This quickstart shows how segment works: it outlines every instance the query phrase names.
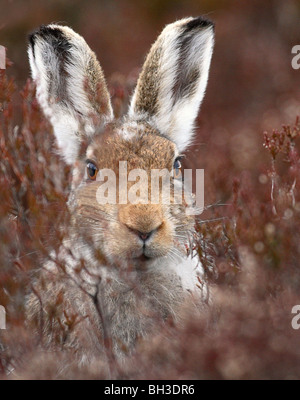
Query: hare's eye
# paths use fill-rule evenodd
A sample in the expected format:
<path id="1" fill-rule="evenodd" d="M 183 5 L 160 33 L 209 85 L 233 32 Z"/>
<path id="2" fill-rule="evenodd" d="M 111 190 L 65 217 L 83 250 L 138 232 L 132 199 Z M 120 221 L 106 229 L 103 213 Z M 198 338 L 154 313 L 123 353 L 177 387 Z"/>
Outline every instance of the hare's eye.
<path id="1" fill-rule="evenodd" d="M 96 180 L 97 175 L 98 171 L 98 169 L 95 165 L 94 163 L 90 162 L 88 162 L 87 165 L 87 172 L 88 178 L 92 180 Z"/>
<path id="2" fill-rule="evenodd" d="M 174 171 L 174 177 L 177 178 L 181 177 L 181 170 L 182 166 L 181 161 L 182 157 L 177 157 L 174 162 L 174 167 L 173 165 Z"/>

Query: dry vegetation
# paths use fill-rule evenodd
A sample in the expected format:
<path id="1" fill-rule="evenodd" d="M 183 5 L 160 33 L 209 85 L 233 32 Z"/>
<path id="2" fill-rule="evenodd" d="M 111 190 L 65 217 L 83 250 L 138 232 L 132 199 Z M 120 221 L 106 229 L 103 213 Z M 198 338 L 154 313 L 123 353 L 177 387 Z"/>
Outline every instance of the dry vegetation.
<path id="1" fill-rule="evenodd" d="M 53 150 L 54 140 L 50 127 L 44 120 L 35 99 L 35 87 L 29 79 L 20 93 L 10 72 L 14 66 L 0 72 L 0 304 L 6 308 L 8 329 L 0 332 L 0 375 L 2 379 L 21 377 L 27 379 L 87 378 L 180 379 L 300 379 L 299 331 L 291 329 L 292 307 L 300 302 L 300 232 L 300 164 L 299 160 L 300 130 L 300 99 L 299 94 L 300 72 L 292 70 L 290 49 L 300 41 L 298 24 L 299 10 L 297 1 L 286 1 L 286 8 L 275 1 L 237 2 L 232 1 L 230 6 L 220 5 L 221 11 L 217 17 L 216 46 L 207 94 L 200 117 L 197 143 L 188 153 L 186 165 L 205 169 L 207 209 L 196 224 L 201 238 L 198 251 L 213 295 L 213 304 L 191 317 L 187 308 L 185 322 L 182 326 L 166 324 L 160 335 L 139 344 L 135 353 L 122 366 L 112 362 L 110 372 L 104 359 L 79 368 L 73 354 L 59 349 L 45 349 L 43 338 L 35 336 L 24 326 L 24 300 L 27 292 L 34 289 L 34 278 L 45 259 L 60 246 L 69 217 L 66 205 L 70 181 L 70 171 Z M 114 73 L 108 80 L 116 114 L 123 115 L 133 84 L 132 73 L 128 77 Z M 60 329 L 73 329 L 71 323 Z"/>

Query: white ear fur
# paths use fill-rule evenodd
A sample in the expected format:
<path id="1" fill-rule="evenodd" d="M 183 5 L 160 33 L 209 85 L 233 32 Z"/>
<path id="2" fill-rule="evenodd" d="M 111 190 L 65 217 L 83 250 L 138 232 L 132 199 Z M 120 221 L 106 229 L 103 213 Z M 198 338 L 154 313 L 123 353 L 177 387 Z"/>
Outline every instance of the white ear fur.
<path id="1" fill-rule="evenodd" d="M 177 146 L 179 151 L 185 150 L 192 140 L 194 124 L 206 89 L 214 41 L 214 23 L 200 18 L 187 18 L 166 26 L 150 50 L 146 60 L 130 105 L 129 116 L 133 119 L 140 120 L 147 119 L 164 135 L 170 138 Z"/>
<path id="2" fill-rule="evenodd" d="M 106 123 L 113 118 L 113 113 L 108 92 L 103 73 L 94 53 L 90 49 L 82 37 L 68 27 L 56 25 L 41 26 L 39 30 L 30 35 L 28 52 L 32 76 L 37 86 L 37 98 L 46 116 L 52 124 L 59 148 L 67 163 L 72 164 L 77 158 L 82 138 L 92 136 L 98 126 Z"/>

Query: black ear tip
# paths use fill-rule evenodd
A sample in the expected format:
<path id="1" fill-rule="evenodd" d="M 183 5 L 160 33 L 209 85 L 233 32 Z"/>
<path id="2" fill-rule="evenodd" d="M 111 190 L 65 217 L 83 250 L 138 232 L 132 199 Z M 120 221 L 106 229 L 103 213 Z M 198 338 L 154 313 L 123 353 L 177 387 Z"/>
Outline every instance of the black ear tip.
<path id="1" fill-rule="evenodd" d="M 36 38 L 38 34 L 38 30 L 36 30 L 34 31 L 29 34 L 28 35 L 28 41 L 29 45 L 32 50 L 33 54 L 34 57 L 35 55 L 35 46 Z"/>
<path id="2" fill-rule="evenodd" d="M 28 35 L 28 41 L 31 46 L 34 47 L 36 35 L 37 33 L 36 29 L 35 31 L 34 31 L 29 34 Z"/>
<path id="3" fill-rule="evenodd" d="M 43 34 L 47 29 L 48 28 L 44 25 L 42 25 L 37 29 L 36 29 L 29 34 L 28 35 L 28 41 L 30 45 L 34 48 L 34 46 L 36 39 L 37 36 L 43 35 Z"/>
<path id="4" fill-rule="evenodd" d="M 35 40 L 35 35 L 34 33 L 30 33 L 28 36 L 28 41 L 32 48 L 34 48 Z"/>
<path id="5" fill-rule="evenodd" d="M 30 46 L 34 56 L 35 50 L 35 45 L 38 38 L 42 39 L 51 44 L 55 48 L 58 53 L 64 54 L 65 58 L 70 47 L 69 42 L 64 33 L 62 28 L 58 25 L 41 25 L 40 27 L 28 35 L 29 46 Z"/>
<path id="6" fill-rule="evenodd" d="M 204 17 L 201 16 L 194 18 L 187 23 L 186 26 L 185 32 L 187 32 L 191 31 L 195 29 L 207 28 L 210 27 L 214 30 L 215 25 L 214 24 L 211 20 L 203 18 Z"/>
<path id="7" fill-rule="evenodd" d="M 28 35 L 29 44 L 34 45 L 37 36 L 38 37 L 39 36 L 43 38 L 52 37 L 56 39 L 60 40 L 65 38 L 63 33 L 59 26 L 43 25 L 40 26 L 40 27 Z"/>

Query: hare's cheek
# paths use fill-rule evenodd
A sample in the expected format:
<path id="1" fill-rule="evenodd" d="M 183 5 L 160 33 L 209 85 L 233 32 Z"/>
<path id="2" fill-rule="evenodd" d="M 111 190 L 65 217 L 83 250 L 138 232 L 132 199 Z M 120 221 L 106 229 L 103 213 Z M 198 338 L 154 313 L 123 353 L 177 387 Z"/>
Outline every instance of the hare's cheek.
<path id="1" fill-rule="evenodd" d="M 79 187 L 79 186 L 82 182 L 84 178 L 85 173 L 85 169 L 83 164 L 82 163 L 78 161 L 79 162 L 76 162 L 73 170 L 72 181 L 72 186 L 73 190 Z"/>
<path id="2" fill-rule="evenodd" d="M 116 222 L 111 222 L 109 228 L 104 236 L 104 248 L 107 253 L 111 255 L 115 258 L 130 258 L 131 253 L 140 250 L 140 245 L 138 241 L 135 237 L 135 235 L 131 234 L 124 226 Z"/>
<path id="3" fill-rule="evenodd" d="M 163 255 L 167 253 L 173 247 L 174 235 L 174 231 L 173 227 L 171 223 L 167 221 L 164 221 L 163 225 L 162 223 L 162 228 L 157 231 L 153 237 L 153 241 L 149 243 L 149 251 L 158 252 L 158 254 Z"/>

